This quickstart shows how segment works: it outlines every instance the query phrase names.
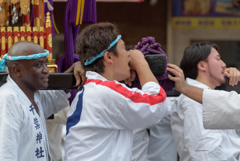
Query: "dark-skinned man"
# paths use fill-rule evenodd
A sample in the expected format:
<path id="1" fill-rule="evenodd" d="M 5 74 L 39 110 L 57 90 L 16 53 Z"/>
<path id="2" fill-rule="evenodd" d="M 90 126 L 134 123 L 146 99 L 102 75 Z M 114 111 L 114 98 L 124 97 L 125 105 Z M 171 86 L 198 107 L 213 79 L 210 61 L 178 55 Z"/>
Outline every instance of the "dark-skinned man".
<path id="1" fill-rule="evenodd" d="M 0 89 L 0 160 L 16 161 L 51 161 L 51 157 L 49 153 L 49 148 L 46 129 L 45 119 L 54 113 L 55 113 L 68 106 L 68 98 L 71 96 L 64 91 L 57 91 L 39 90 L 47 88 L 48 84 L 48 79 L 47 56 L 49 52 L 33 42 L 22 41 L 14 44 L 10 49 L 7 56 L 6 54 L 0 64 L 0 70 L 5 70 L 7 65 L 9 71 L 9 75 L 5 84 Z M 79 64 L 74 64 L 68 72 L 72 72 L 73 68 L 80 69 Z M 77 85 L 81 83 L 78 75 L 77 80 Z M 79 74 L 79 71 L 75 72 Z"/>

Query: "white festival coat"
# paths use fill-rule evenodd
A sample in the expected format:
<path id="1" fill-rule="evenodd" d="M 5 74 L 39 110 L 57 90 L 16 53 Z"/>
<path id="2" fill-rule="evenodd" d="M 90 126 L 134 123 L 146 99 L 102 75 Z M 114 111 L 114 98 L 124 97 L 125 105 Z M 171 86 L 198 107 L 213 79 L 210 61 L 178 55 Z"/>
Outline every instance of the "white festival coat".
<path id="1" fill-rule="evenodd" d="M 71 94 L 67 94 L 63 91 L 54 91 L 40 90 L 34 93 L 34 99 L 38 106 L 39 110 L 39 116 L 36 112 L 33 106 L 30 101 L 27 97 L 14 81 L 8 75 L 7 81 L 8 82 L 1 86 L 0 91 L 0 161 L 50 161 L 51 159 L 49 154 L 49 150 L 47 134 L 45 120 L 47 118 L 52 114 L 62 109 L 68 105 L 68 99 Z"/>
<path id="2" fill-rule="evenodd" d="M 240 95 L 235 92 L 234 91 L 230 92 L 215 90 L 207 90 L 205 89 L 203 93 L 203 98 L 202 102 L 203 106 L 203 123 L 205 128 L 208 129 L 220 129 L 218 128 L 225 129 L 240 129 Z"/>
<path id="3" fill-rule="evenodd" d="M 176 107 L 173 111 L 172 116 L 172 128 L 174 139 L 176 143 L 178 153 L 180 157 L 180 161 L 226 161 L 239 161 L 240 149 L 240 139 L 236 134 L 235 130 L 223 130 L 219 129 L 213 130 L 204 129 L 203 125 L 202 114 L 202 104 L 199 103 L 182 94 L 181 94 L 176 102 Z M 187 78 L 187 83 L 194 86 L 205 89 L 211 89 L 203 84 L 193 79 Z M 210 118 L 215 122 L 214 117 Z"/>
<path id="4" fill-rule="evenodd" d="M 156 82 L 149 82 L 143 85 L 142 90 L 135 88 L 131 89 L 116 81 L 109 81 L 100 75 L 94 72 L 87 72 L 87 81 L 82 90 L 78 92 L 68 112 L 67 131 L 65 146 L 65 150 L 66 156 L 65 161 L 79 160 L 84 161 L 131 161 L 132 153 L 133 129 L 146 128 L 156 123 L 165 116 L 168 110 L 165 102 L 166 94 L 162 88 Z"/>

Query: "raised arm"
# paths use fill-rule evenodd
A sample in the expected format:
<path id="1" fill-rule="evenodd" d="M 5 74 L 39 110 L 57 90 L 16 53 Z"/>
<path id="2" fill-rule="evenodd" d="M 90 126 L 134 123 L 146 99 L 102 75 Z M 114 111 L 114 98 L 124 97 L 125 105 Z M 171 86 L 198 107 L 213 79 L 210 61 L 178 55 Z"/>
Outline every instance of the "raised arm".
<path id="1" fill-rule="evenodd" d="M 167 71 L 168 71 L 174 74 L 176 76 L 174 77 L 170 75 L 167 77 L 171 80 L 175 82 L 175 89 L 188 97 L 200 103 L 202 103 L 202 101 L 203 89 L 199 88 L 186 84 L 183 71 L 177 66 L 173 64 L 168 63 Z"/>

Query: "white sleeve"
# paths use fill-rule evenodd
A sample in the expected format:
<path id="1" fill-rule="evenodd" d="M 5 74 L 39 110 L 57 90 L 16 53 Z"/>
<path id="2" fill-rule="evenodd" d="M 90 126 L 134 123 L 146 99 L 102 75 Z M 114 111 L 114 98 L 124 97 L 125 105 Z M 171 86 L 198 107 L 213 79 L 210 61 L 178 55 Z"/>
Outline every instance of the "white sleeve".
<path id="1" fill-rule="evenodd" d="M 101 101 L 103 104 L 103 110 L 98 111 L 101 115 L 105 127 L 120 129 L 124 129 L 128 128 L 129 129 L 146 128 L 156 123 L 168 113 L 168 108 L 165 103 L 166 95 L 165 91 L 158 84 L 154 82 L 149 82 L 143 85 L 142 90 L 136 89 L 138 88 L 131 89 L 120 83 L 112 84 L 113 82 L 106 84 L 112 88 L 108 88 L 104 87 L 100 90 L 105 92 L 101 96 Z"/>
<path id="2" fill-rule="evenodd" d="M 222 150 L 221 146 L 222 136 L 219 130 L 208 130 L 204 129 L 202 121 L 202 105 L 192 100 L 188 99 L 182 102 L 183 115 L 184 115 L 183 125 L 184 131 L 183 141 L 186 149 L 189 153 L 192 160 L 197 160 L 201 161 L 206 160 L 226 160 L 226 159 Z"/>
<path id="3" fill-rule="evenodd" d="M 17 98 L 12 95 L 7 95 L 9 96 L 5 97 L 1 95 L 0 98 L 0 149 L 0 160 L 3 160 L 14 161 L 18 160 L 18 151 L 20 142 L 20 130 L 23 117 L 23 112 L 21 108 L 20 104 Z"/>
<path id="4" fill-rule="evenodd" d="M 240 95 L 239 95 L 235 92 L 230 92 L 215 90 L 204 90 L 202 104 L 203 102 L 203 123 L 205 128 L 208 129 L 240 129 Z"/>
<path id="5" fill-rule="evenodd" d="M 40 101 L 42 105 L 43 110 L 45 118 L 47 118 L 51 115 L 56 113 L 69 105 L 69 103 L 68 99 L 71 95 L 70 93 L 66 94 L 64 91 L 60 90 L 40 90 L 39 93 L 41 101 L 40 99 Z"/>

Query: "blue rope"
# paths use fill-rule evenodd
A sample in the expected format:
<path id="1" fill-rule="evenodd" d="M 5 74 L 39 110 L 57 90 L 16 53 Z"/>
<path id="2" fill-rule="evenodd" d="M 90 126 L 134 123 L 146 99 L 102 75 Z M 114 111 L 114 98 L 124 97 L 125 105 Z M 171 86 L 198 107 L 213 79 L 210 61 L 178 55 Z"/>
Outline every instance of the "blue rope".
<path id="1" fill-rule="evenodd" d="M 7 68 L 7 60 L 13 61 L 22 60 L 28 60 L 37 59 L 41 57 L 45 57 L 49 55 L 49 51 L 47 50 L 46 49 L 44 53 L 39 53 L 26 56 L 8 56 L 8 53 L 6 53 L 3 57 L 2 61 L 0 61 L 0 72 L 5 71 Z"/>
<path id="2" fill-rule="evenodd" d="M 101 57 L 103 57 L 104 53 L 112 47 L 121 39 L 121 35 L 117 35 L 119 36 L 110 44 L 108 48 L 104 50 L 99 54 L 94 57 L 92 57 L 86 60 L 88 61 L 85 62 L 85 66 L 92 64 L 95 60 Z"/>

